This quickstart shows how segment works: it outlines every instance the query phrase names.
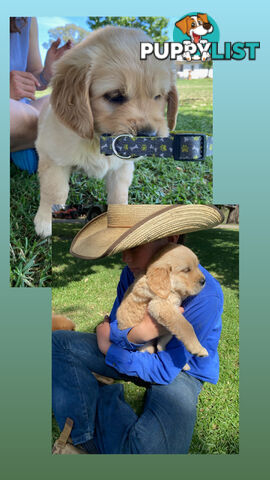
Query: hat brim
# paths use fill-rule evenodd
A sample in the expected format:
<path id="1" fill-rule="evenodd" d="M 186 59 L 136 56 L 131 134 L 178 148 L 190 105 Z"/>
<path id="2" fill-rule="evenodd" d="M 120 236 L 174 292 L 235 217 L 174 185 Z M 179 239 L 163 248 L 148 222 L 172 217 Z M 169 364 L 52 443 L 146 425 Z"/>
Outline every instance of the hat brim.
<path id="1" fill-rule="evenodd" d="M 83 227 L 78 233 L 73 240 L 70 248 L 70 252 L 73 256 L 84 259 L 95 259 L 115 254 L 128 249 L 166 237 L 178 234 L 183 234 L 215 227 L 223 221 L 223 216 L 217 208 L 211 205 L 198 205 L 191 204 L 187 205 L 170 205 L 166 206 L 162 205 L 160 209 L 145 218 L 131 227 L 112 228 L 108 227 L 107 216 L 107 212 L 95 218 Z"/>

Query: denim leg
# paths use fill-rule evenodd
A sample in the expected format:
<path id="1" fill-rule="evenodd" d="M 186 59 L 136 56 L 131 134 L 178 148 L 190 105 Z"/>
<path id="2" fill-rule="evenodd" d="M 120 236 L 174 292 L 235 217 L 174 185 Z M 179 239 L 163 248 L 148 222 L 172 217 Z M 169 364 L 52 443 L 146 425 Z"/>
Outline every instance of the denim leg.
<path id="1" fill-rule="evenodd" d="M 95 335 L 86 333 L 65 331 L 55 331 L 53 337 L 53 410 L 59 426 L 62 430 L 67 417 L 73 418 L 74 423 L 72 438 L 74 444 L 83 443 L 93 438 L 101 453 L 124 454 L 162 454 L 187 453 L 191 441 L 196 418 L 196 409 L 197 401 L 202 385 L 200 381 L 182 371 L 170 385 L 152 385 L 147 388 L 146 403 L 142 414 L 139 418 L 124 400 L 123 386 L 119 384 L 100 386 L 91 371 L 117 379 L 125 378 L 111 367 L 107 366 L 103 355 L 98 348 Z"/>
<path id="2" fill-rule="evenodd" d="M 131 408 L 124 400 L 122 384 L 103 386 L 98 403 L 96 425 L 96 443 L 101 453 L 116 454 L 187 454 L 189 449 L 196 419 L 197 400 L 203 384 L 197 379 L 182 371 L 170 385 L 152 385 L 148 388 L 144 410 L 141 416 L 137 417 Z"/>
<path id="3" fill-rule="evenodd" d="M 106 365 L 103 354 L 99 351 L 96 339 L 96 335 L 87 333 L 64 331 L 53 331 L 52 356 L 52 402 L 54 415 L 61 430 L 63 429 L 67 417 L 69 417 L 74 421 L 74 425 L 71 436 L 74 444 L 83 443 L 93 438 L 94 434 L 97 401 L 99 397 L 99 392 L 101 388 L 95 377 L 90 373 L 93 371 L 100 374 L 117 379 L 121 377 L 116 370 Z"/>

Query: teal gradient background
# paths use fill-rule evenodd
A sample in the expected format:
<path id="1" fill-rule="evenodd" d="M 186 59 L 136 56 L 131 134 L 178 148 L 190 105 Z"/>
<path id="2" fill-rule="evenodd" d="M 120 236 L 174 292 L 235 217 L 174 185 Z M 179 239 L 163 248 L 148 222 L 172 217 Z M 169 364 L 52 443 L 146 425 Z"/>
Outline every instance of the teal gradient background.
<path id="1" fill-rule="evenodd" d="M 268 300 L 269 296 L 269 243 L 270 238 L 269 201 L 270 156 L 268 151 L 269 129 L 269 1 L 249 2 L 228 0 L 224 2 L 208 1 L 195 1 L 191 4 L 174 0 L 163 2 L 138 0 L 133 4 L 117 0 L 97 3 L 78 0 L 73 4 L 64 1 L 40 3 L 25 0 L 24 6 L 17 0 L 10 5 L 2 4 L 0 21 L 2 67 L 0 71 L 1 93 L 1 189 L 1 290 L 1 357 L 0 436 L 1 474 L 4 479 L 64 479 L 147 478 L 208 478 L 236 478 L 240 475 L 246 478 L 263 478 L 268 468 L 269 442 L 269 347 L 270 329 Z M 8 17 L 18 15 L 40 16 L 77 15 L 161 15 L 169 17 L 180 17 L 191 10 L 209 13 L 219 26 L 221 45 L 226 41 L 261 41 L 256 61 L 215 62 L 214 70 L 214 203 L 239 203 L 241 228 L 240 239 L 240 368 L 241 430 L 239 455 L 231 456 L 97 456 L 77 460 L 71 456 L 51 456 L 50 449 L 50 325 L 51 293 L 49 289 L 12 289 L 8 288 L 9 266 L 9 143 L 8 120 L 9 116 L 8 87 L 9 54 L 8 50 L 9 28 Z"/>

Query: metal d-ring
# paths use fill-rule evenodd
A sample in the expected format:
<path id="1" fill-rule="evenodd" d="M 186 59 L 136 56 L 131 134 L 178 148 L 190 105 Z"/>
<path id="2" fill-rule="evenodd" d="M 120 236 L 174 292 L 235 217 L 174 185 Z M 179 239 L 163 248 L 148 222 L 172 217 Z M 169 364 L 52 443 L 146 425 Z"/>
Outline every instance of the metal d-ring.
<path id="1" fill-rule="evenodd" d="M 129 159 L 133 157 L 131 156 L 123 156 L 118 153 L 115 145 L 117 140 L 122 137 L 127 137 L 132 138 L 134 137 L 130 134 L 121 134 L 119 135 L 113 139 L 112 144 L 112 149 L 115 155 L 120 158 L 123 159 Z"/>

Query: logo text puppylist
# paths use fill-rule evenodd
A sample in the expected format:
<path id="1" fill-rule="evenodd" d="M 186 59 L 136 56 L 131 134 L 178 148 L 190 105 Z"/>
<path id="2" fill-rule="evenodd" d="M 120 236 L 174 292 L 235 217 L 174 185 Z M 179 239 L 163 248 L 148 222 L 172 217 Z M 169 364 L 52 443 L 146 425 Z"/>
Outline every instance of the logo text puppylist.
<path id="1" fill-rule="evenodd" d="M 219 38 L 219 30 L 217 24 L 209 15 L 200 13 L 192 13 L 182 18 L 175 23 L 173 34 L 173 42 L 166 42 L 162 45 L 157 42 L 141 42 L 140 47 L 140 56 L 141 60 L 145 60 L 148 55 L 153 55 L 160 60 L 168 58 L 179 61 L 201 61 L 203 62 L 211 60 L 243 60 L 246 58 L 249 60 L 256 60 L 256 49 L 260 48 L 260 42 L 224 42 L 223 48 L 218 44 Z"/>

